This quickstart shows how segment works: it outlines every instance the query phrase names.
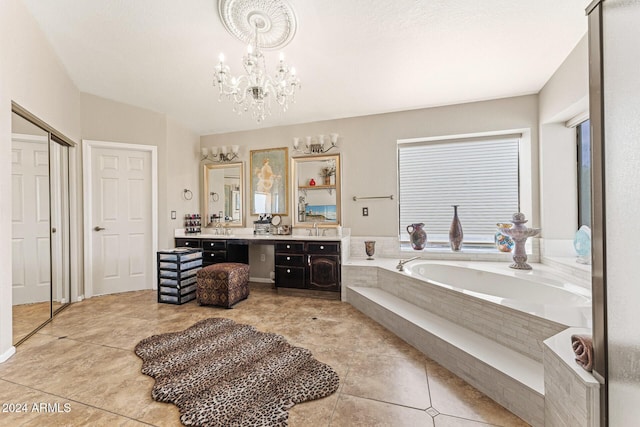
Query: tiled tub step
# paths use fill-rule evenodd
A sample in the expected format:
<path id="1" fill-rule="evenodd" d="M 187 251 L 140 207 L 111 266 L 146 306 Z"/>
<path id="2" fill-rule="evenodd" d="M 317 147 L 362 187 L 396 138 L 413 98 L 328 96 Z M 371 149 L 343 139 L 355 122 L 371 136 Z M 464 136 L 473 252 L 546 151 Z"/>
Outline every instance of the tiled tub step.
<path id="1" fill-rule="evenodd" d="M 544 425 L 544 373 L 542 364 L 479 334 L 469 330 L 378 288 L 349 286 L 346 291 L 347 301 L 356 308 L 378 322 L 449 370 L 457 375 L 535 427 Z"/>

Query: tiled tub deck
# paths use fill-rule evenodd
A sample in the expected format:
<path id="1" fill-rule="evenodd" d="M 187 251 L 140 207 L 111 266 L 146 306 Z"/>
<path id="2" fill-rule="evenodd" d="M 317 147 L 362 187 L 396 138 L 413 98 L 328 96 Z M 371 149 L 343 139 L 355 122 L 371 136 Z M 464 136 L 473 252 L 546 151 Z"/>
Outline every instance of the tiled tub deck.
<path id="1" fill-rule="evenodd" d="M 570 326 L 531 315 L 502 305 L 479 299 L 473 296 L 450 290 L 396 271 L 397 259 L 382 259 L 371 261 L 353 259 L 342 265 L 342 298 L 457 375 L 532 425 L 545 426 L 545 397 L 544 352 L 549 351 L 543 342 Z M 576 406 L 581 407 L 588 403 L 579 402 Z"/>

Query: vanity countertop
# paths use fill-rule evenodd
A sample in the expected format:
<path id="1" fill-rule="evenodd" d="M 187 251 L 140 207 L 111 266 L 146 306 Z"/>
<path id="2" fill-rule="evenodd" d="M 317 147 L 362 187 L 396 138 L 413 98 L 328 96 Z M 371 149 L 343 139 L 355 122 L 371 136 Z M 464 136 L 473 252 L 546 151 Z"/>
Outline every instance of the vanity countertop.
<path id="1" fill-rule="evenodd" d="M 347 239 L 347 236 L 319 236 L 297 235 L 258 234 L 242 234 L 220 235 L 205 233 L 185 234 L 183 230 L 176 230 L 174 234 L 174 238 L 205 239 L 243 240 L 260 241 L 292 241 L 297 240 L 308 241 L 312 240 L 323 241 L 342 241 L 343 239 Z"/>

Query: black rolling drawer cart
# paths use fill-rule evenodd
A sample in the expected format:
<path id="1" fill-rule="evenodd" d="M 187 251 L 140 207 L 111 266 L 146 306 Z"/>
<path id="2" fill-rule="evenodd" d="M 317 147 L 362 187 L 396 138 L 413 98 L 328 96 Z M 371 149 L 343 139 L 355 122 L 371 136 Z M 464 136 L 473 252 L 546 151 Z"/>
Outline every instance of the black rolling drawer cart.
<path id="1" fill-rule="evenodd" d="M 203 266 L 202 250 L 197 248 L 176 248 L 157 252 L 158 282 L 158 303 L 182 304 L 195 299 L 197 273 Z"/>

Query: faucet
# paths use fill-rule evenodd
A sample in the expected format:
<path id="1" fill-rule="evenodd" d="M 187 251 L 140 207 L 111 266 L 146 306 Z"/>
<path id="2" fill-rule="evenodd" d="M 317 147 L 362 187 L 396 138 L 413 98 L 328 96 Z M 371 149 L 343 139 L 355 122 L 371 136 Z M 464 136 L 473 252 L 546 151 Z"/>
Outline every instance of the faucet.
<path id="1" fill-rule="evenodd" d="M 313 223 L 313 227 L 315 231 L 315 235 L 316 237 L 320 235 L 319 234 L 318 224 L 319 223 L 315 222 Z"/>
<path id="2" fill-rule="evenodd" d="M 396 269 L 400 271 L 404 271 L 404 265 L 409 262 L 417 259 L 421 258 L 420 256 L 416 256 L 409 259 L 405 260 L 403 260 L 401 259 L 396 267 Z"/>

